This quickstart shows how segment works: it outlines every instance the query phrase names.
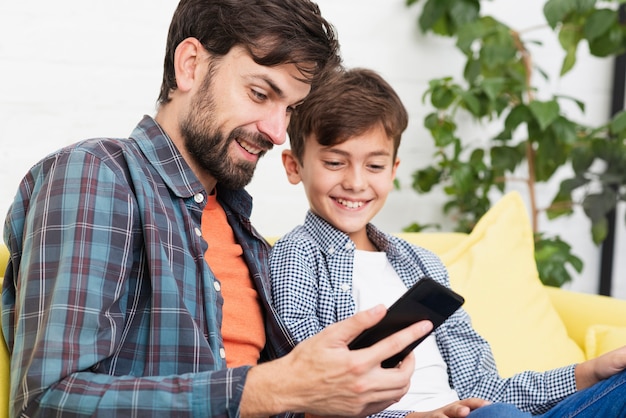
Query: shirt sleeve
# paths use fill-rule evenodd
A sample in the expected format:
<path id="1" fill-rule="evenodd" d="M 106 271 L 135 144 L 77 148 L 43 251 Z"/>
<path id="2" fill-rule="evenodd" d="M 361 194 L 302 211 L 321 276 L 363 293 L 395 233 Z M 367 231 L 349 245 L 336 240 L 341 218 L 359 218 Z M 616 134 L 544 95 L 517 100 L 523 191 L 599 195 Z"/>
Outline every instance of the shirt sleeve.
<path id="1" fill-rule="evenodd" d="M 443 356 L 448 365 L 451 381 L 460 398 L 479 397 L 495 402 L 505 402 L 514 404 L 523 411 L 538 414 L 544 413 L 566 397 L 575 392 L 576 388 L 573 365 L 544 372 L 525 371 L 508 378 L 500 378 L 490 346 L 473 328 L 466 312 L 461 308 L 443 324 L 436 332 L 437 341 Z"/>
<path id="2" fill-rule="evenodd" d="M 313 250 L 310 245 L 302 240 L 281 239 L 272 247 L 270 258 L 270 273 L 272 285 L 272 295 L 275 308 L 294 337 L 299 342 L 320 332 L 324 327 L 318 316 L 320 309 L 318 303 L 323 286 L 319 279 Z"/>
<path id="3" fill-rule="evenodd" d="M 133 285 L 134 281 L 150 279 L 137 277 L 136 262 L 142 255 L 142 241 L 135 199 L 129 184 L 122 181 L 118 170 L 87 152 L 59 153 L 35 167 L 23 183 L 7 220 L 11 233 L 5 233 L 11 249 L 21 248 L 21 261 L 8 272 L 3 291 L 3 320 L 9 345 L 12 349 L 11 380 L 11 417 L 22 413 L 29 416 L 181 416 L 237 416 L 248 367 L 179 374 L 161 375 L 140 359 L 145 353 L 125 347 L 126 352 L 121 352 L 122 342 L 132 330 L 146 325 L 141 323 L 125 326 L 136 319 L 128 316 L 130 305 L 141 299 L 131 292 L 146 288 Z M 101 371 L 110 358 L 125 358 L 137 362 L 131 371 L 122 376 Z M 172 354 L 169 347 L 153 346 L 154 350 L 165 359 Z M 151 309 L 135 305 L 132 309 Z"/>

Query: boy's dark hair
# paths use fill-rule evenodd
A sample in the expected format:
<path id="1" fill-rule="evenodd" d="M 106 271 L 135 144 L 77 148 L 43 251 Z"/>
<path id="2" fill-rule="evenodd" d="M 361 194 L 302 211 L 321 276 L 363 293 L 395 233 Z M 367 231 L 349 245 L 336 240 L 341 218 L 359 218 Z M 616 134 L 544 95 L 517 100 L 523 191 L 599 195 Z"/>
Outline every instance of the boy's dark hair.
<path id="1" fill-rule="evenodd" d="M 326 76 L 314 84 L 311 92 L 302 104 L 298 106 L 292 115 L 287 131 L 289 135 L 291 150 L 296 159 L 302 164 L 305 142 L 310 135 L 314 135 L 320 145 L 329 146 L 341 143 L 355 136 L 363 134 L 371 128 L 380 123 L 386 133 L 394 142 L 394 160 L 396 156 L 402 134 L 408 123 L 408 115 L 406 109 L 395 91 L 380 75 L 371 70 L 359 68 L 348 70 L 340 70 Z"/>
<path id="2" fill-rule="evenodd" d="M 334 29 L 321 15 L 318 5 L 308 0 L 181 0 L 173 16 L 168 35 L 165 55 L 163 80 L 158 101 L 165 104 L 170 100 L 169 93 L 177 88 L 174 70 L 174 54 L 177 47 L 184 39 L 191 37 L 196 38 L 208 52 L 218 57 L 227 54 L 233 46 L 240 45 L 248 50 L 257 64 L 268 66 L 284 64 L 295 64 L 303 74 L 305 81 L 310 82 L 323 70 L 340 65 L 339 46 Z"/>

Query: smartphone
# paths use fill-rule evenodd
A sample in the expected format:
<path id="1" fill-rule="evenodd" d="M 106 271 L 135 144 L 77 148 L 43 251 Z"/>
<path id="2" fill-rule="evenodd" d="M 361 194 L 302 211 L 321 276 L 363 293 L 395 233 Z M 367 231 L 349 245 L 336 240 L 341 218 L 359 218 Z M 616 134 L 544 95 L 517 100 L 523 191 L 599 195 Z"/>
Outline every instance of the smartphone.
<path id="1" fill-rule="evenodd" d="M 460 295 L 430 278 L 422 278 L 403 294 L 389 309 L 381 321 L 372 327 L 364 331 L 348 345 L 350 349 L 358 349 L 367 347 L 416 322 L 423 320 L 430 320 L 433 324 L 433 330 L 440 325 L 464 303 L 464 298 Z M 399 353 L 395 354 L 382 362 L 382 367 L 387 368 L 395 367 L 403 359 L 420 343 L 431 333 L 429 333 L 411 344 Z"/>

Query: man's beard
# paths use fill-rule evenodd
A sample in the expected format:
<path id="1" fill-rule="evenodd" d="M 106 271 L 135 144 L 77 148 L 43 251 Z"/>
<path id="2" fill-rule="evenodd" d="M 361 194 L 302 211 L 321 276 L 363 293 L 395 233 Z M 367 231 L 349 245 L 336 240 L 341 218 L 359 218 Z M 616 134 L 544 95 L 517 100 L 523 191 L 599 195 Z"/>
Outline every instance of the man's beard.
<path id="1" fill-rule="evenodd" d="M 207 74 L 202 86 L 193 99 L 191 105 L 191 111 L 181 123 L 180 128 L 184 141 L 185 147 L 202 169 L 207 171 L 217 182 L 231 189 L 240 189 L 246 186 L 252 179 L 257 162 L 243 161 L 234 161 L 229 155 L 229 147 L 235 139 L 243 140 L 260 147 L 271 149 L 272 145 L 261 133 L 252 134 L 241 128 L 237 128 L 231 131 L 227 137 L 215 127 L 216 112 L 211 89 L 210 74 Z M 259 159 L 267 151 L 263 151 L 258 155 Z"/>

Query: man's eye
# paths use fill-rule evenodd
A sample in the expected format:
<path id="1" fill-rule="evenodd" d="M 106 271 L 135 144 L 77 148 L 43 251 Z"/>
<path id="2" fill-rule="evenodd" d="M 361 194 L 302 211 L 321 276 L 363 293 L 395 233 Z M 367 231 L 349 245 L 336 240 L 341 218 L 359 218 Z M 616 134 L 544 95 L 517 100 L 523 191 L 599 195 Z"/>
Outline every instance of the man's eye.
<path id="1" fill-rule="evenodd" d="M 267 96 L 264 94 L 256 90 L 252 89 L 251 91 L 253 96 L 259 101 L 263 101 L 267 99 Z"/>

